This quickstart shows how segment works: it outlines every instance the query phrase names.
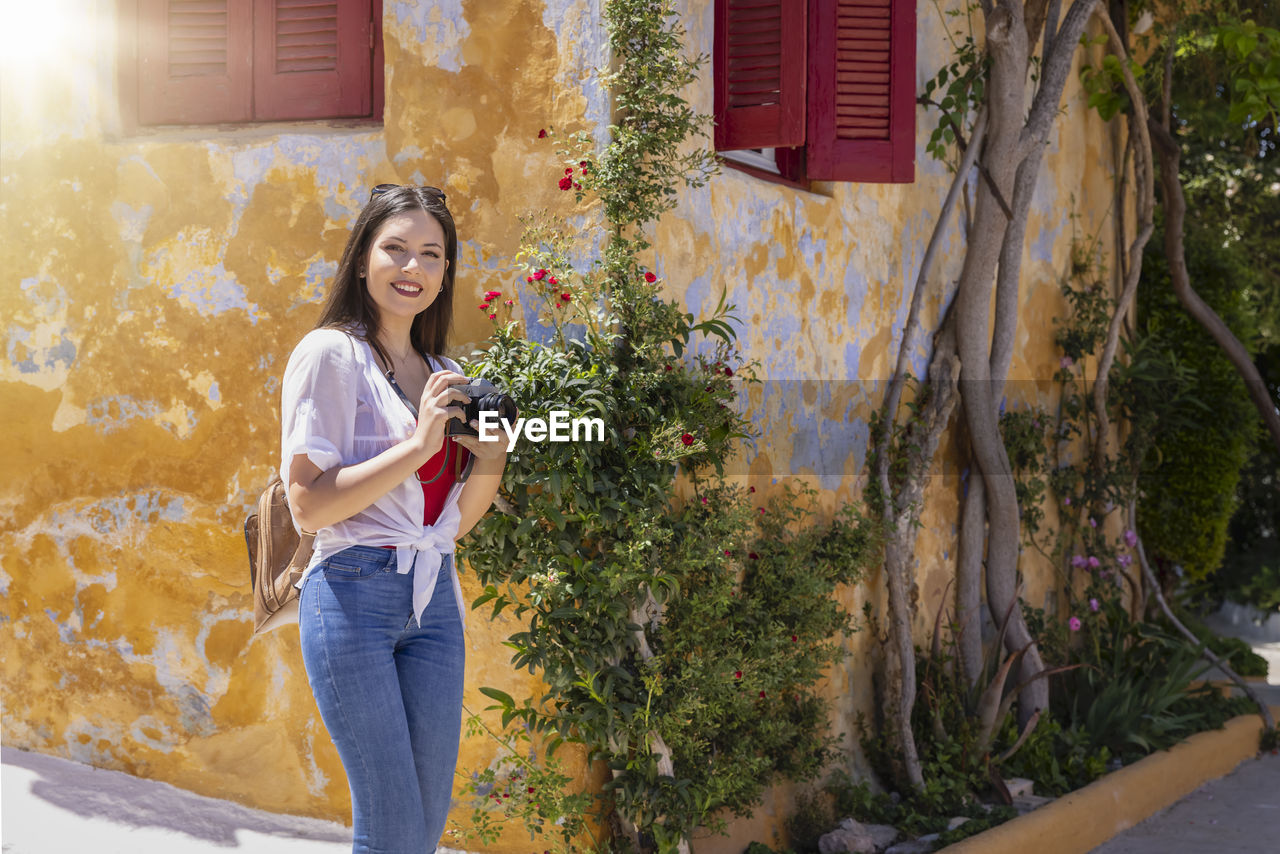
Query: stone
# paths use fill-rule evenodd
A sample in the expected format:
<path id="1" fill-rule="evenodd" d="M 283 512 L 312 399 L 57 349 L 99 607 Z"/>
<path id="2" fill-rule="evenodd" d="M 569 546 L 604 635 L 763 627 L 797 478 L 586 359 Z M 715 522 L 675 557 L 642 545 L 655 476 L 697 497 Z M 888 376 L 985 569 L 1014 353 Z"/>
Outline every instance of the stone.
<path id="1" fill-rule="evenodd" d="M 883 854 L 929 854 L 934 850 L 939 834 L 928 834 L 915 839 L 897 843 L 886 850 Z"/>
<path id="2" fill-rule="evenodd" d="M 1031 779 L 1013 777 L 1003 780 L 1011 798 L 1015 799 L 1024 796 L 1029 796 L 1034 794 L 1034 783 Z"/>
<path id="3" fill-rule="evenodd" d="M 957 816 L 950 819 L 947 826 L 948 831 L 954 830 L 970 821 L 970 817 L 961 816 Z"/>
<path id="4" fill-rule="evenodd" d="M 1013 799 L 1012 805 L 1019 815 L 1024 815 L 1054 800 L 1054 798 L 1031 795 L 1024 795 Z"/>
<path id="5" fill-rule="evenodd" d="M 895 827 L 890 825 L 876 824 L 863 825 L 864 831 L 874 840 L 877 851 L 882 852 L 898 840 L 903 834 Z"/>
<path id="6" fill-rule="evenodd" d="M 873 838 L 860 823 L 852 819 L 844 819 L 838 828 L 822 836 L 819 840 L 819 854 L 876 854 L 877 848 Z"/>

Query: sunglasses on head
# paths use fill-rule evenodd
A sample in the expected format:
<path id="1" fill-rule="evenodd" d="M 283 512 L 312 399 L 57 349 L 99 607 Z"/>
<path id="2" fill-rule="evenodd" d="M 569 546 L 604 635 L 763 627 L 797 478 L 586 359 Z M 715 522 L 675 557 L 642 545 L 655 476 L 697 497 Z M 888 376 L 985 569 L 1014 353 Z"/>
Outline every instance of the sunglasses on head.
<path id="1" fill-rule="evenodd" d="M 373 187 L 371 191 L 370 200 L 381 194 L 399 188 L 401 185 L 390 183 L 381 183 Z M 439 188 L 428 186 L 424 186 L 419 188 L 438 197 L 442 202 L 446 202 L 446 194 Z"/>

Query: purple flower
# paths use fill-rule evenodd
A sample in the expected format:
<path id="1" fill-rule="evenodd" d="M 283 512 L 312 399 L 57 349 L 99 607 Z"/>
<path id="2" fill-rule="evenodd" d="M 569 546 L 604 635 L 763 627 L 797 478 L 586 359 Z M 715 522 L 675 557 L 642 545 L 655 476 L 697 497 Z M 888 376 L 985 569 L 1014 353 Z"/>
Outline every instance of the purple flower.
<path id="1" fill-rule="evenodd" d="M 1123 567 L 1128 567 L 1132 561 L 1132 557 L 1126 554 L 1122 554 L 1117 557 L 1117 562 Z"/>
<path id="2" fill-rule="evenodd" d="M 1079 631 L 1082 626 L 1081 620 L 1075 616 L 1071 616 L 1068 621 L 1068 626 L 1072 632 Z"/>
<path id="3" fill-rule="evenodd" d="M 1070 506 L 1072 502 L 1071 498 L 1072 497 L 1068 496 L 1064 499 L 1064 503 L 1066 506 Z"/>
<path id="4" fill-rule="evenodd" d="M 1087 564 L 1090 570 L 1097 570 L 1100 566 L 1100 561 L 1094 556 L 1089 556 L 1087 560 Z"/>
<path id="5" fill-rule="evenodd" d="M 1069 356 L 1063 356 L 1060 360 L 1060 366 L 1062 369 L 1066 369 L 1071 368 L 1074 363 L 1073 359 Z"/>
<path id="6" fill-rule="evenodd" d="M 1082 568 L 1086 566 L 1086 559 L 1081 555 L 1077 554 L 1072 557 L 1071 562 L 1071 566 L 1074 568 Z"/>
<path id="7" fill-rule="evenodd" d="M 1131 548 L 1136 547 L 1138 539 L 1136 533 L 1131 529 L 1127 529 L 1124 534 L 1124 538 L 1127 545 Z"/>
<path id="8" fill-rule="evenodd" d="M 1095 612 L 1098 611 L 1100 606 L 1098 600 L 1095 598 L 1090 598 L 1089 603 L 1090 609 Z"/>
<path id="9" fill-rule="evenodd" d="M 1091 528 L 1096 528 L 1097 524 L 1096 520 L 1092 517 L 1088 517 L 1088 523 Z"/>

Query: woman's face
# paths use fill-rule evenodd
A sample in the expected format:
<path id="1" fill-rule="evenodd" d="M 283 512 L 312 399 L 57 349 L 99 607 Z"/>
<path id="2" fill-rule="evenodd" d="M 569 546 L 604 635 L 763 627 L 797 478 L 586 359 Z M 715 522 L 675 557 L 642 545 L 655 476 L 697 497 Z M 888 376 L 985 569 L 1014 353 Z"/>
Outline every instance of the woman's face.
<path id="1" fill-rule="evenodd" d="M 435 218 L 421 209 L 412 209 L 389 217 L 374 234 L 367 257 L 365 283 L 378 312 L 380 323 L 386 323 L 395 316 L 409 320 L 429 307 L 440 293 L 447 264 L 445 256 L 445 238 L 443 228 Z"/>

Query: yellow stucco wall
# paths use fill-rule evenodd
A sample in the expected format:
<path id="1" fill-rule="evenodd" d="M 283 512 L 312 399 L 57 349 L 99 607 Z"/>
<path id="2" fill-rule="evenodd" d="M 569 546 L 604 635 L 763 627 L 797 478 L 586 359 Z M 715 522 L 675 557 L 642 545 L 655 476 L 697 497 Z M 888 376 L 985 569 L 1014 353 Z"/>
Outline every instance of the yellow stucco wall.
<path id="1" fill-rule="evenodd" d="M 521 213 L 565 204 L 552 147 L 535 139 L 540 126 L 601 128 L 608 109 L 589 72 L 606 60 L 600 26 L 586 1 L 385 2 L 386 106 L 384 125 L 292 124 L 121 133 L 114 53 L 116 3 L 98 0 L 64 21 L 63 39 L 8 60 L 0 86 L 1 317 L 0 416 L 6 451 L 0 474 L 0 678 L 4 695 L 3 742 L 149 777 L 267 809 L 344 819 L 350 814 L 345 779 L 307 689 L 294 628 L 251 639 L 247 566 L 239 527 L 277 456 L 279 376 L 292 345 L 314 324 L 321 295 L 369 186 L 382 181 L 431 183 L 446 189 L 461 237 L 458 353 L 483 340 L 489 326 L 465 295 L 511 288 Z M 805 476 L 822 488 L 828 506 L 855 495 L 866 449 L 867 419 L 891 368 L 917 266 L 949 177 L 922 152 L 928 129 L 922 116 L 916 182 L 909 185 L 824 185 L 805 193 L 726 170 L 703 189 L 688 192 L 656 228 L 656 268 L 694 312 L 711 309 L 724 286 L 738 309 L 744 354 L 761 362 L 766 382 L 749 401 L 766 430 L 749 474 L 763 488 L 789 475 Z M 1074 76 L 1048 150 L 1030 222 L 1010 402 L 1057 366 L 1049 325 L 1064 309 L 1057 282 L 1069 259 L 1074 210 L 1080 233 L 1110 232 L 1111 132 L 1084 106 Z M 960 485 L 951 475 L 933 479 L 918 547 L 922 634 L 953 565 Z M 482 709 L 481 684 L 524 692 L 527 676 L 511 673 L 502 641 L 514 628 L 476 613 L 469 623 L 467 704 Z M 830 680 L 838 731 L 849 732 L 855 712 L 871 708 L 870 637 L 862 633 Z M 930 77 L 947 44 L 932 6 L 920 5 L 919 79 Z M 739 850 L 742 839 L 768 839 L 787 798 L 770 796 L 758 819 L 705 849 Z M 711 50 L 711 1 L 688 0 L 685 17 L 693 50 Z M 936 277 L 950 297 L 961 259 L 962 238 L 954 229 Z M 494 754 L 489 742 L 468 741 L 460 767 L 481 768 Z M 1026 566 L 1031 600 L 1040 603 L 1052 581 L 1045 566 Z M 848 603 L 883 605 L 882 581 L 874 576 Z M 926 326 L 939 316 L 945 293 L 936 287 L 925 304 Z M 689 93 L 699 108 L 712 107 L 709 77 Z M 496 849 L 526 850 L 518 833 Z"/>

